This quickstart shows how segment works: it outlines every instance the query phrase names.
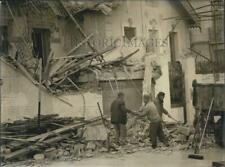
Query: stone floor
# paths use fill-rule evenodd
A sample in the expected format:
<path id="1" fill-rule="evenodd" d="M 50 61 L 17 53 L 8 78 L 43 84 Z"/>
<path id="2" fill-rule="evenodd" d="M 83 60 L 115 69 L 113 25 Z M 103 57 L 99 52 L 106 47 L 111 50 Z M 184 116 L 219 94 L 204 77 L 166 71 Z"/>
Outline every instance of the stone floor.
<path id="1" fill-rule="evenodd" d="M 189 153 L 192 153 L 190 152 L 184 151 L 168 152 L 164 152 L 145 150 L 141 151 L 131 154 L 106 154 L 91 158 L 87 159 L 84 159 L 80 161 L 66 162 L 52 162 L 48 164 L 47 164 L 43 166 L 50 167 L 90 167 L 88 166 L 95 167 L 150 167 L 211 167 L 213 161 L 225 161 L 225 149 L 213 148 L 215 149 L 203 150 L 202 150 L 201 154 L 204 155 L 204 160 L 199 160 L 189 159 L 187 158 Z"/>

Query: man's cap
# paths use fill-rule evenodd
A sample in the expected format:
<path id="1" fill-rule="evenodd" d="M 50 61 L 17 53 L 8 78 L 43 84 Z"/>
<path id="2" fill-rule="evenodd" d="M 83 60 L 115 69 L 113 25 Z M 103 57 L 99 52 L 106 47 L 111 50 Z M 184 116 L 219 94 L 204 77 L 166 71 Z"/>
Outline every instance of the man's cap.
<path id="1" fill-rule="evenodd" d="M 159 91 L 158 96 L 165 96 L 165 93 L 164 92 L 160 92 Z"/>

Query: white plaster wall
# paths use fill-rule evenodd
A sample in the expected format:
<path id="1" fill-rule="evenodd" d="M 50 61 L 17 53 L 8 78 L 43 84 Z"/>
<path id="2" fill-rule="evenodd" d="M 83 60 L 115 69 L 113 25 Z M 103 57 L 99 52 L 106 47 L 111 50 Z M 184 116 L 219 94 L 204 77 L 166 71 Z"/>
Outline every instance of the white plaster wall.
<path id="1" fill-rule="evenodd" d="M 7 65 L 1 61 L 0 68 L 1 66 L 1 77 L 4 83 L 2 87 L 1 98 L 2 105 L 1 106 L 1 122 L 11 122 L 15 120 L 23 119 L 25 117 L 29 117 L 31 118 L 37 116 L 38 110 L 38 87 L 34 86 L 29 80 L 16 70 Z M 102 108 L 102 99 L 101 92 L 86 92 L 83 94 L 85 99 L 85 109 L 84 106 L 84 102 L 82 96 L 78 93 L 69 95 L 59 96 L 62 99 L 73 105 L 71 106 L 61 101 L 55 97 L 45 92 L 41 92 L 41 114 L 45 115 L 48 114 L 57 114 L 63 117 L 81 117 L 85 116 L 86 120 L 98 116 L 100 116 L 97 105 L 97 102 L 99 102 Z"/>
<path id="2" fill-rule="evenodd" d="M 65 99 L 73 105 L 73 107 L 60 103 L 55 103 L 53 104 L 53 108 L 54 112 L 59 113 L 63 116 L 81 117 L 85 117 L 85 119 L 90 119 L 101 115 L 100 114 L 97 104 L 97 101 L 100 105 L 101 109 L 102 109 L 102 95 L 101 91 L 97 92 L 82 92 L 82 96 L 79 92 L 71 94 L 60 96 L 64 99 Z"/>
<path id="3" fill-rule="evenodd" d="M 132 21 L 132 26 L 136 27 L 138 39 L 143 38 L 147 39 L 149 37 L 148 32 L 149 29 L 154 29 L 158 30 L 159 34 L 159 40 L 168 42 L 165 46 L 159 48 L 159 54 L 157 62 L 161 65 L 163 74 L 159 80 L 157 80 L 156 91 L 156 95 L 159 91 L 163 91 L 166 93 L 165 102 L 165 106 L 172 115 L 178 120 L 183 121 L 183 108 L 171 108 L 170 96 L 169 83 L 168 63 L 170 60 L 170 54 L 168 34 L 172 29 L 172 25 L 177 23 L 173 20 L 164 20 L 164 18 L 176 16 L 180 16 L 179 10 L 175 7 L 171 1 L 156 1 L 157 4 L 152 6 L 146 5 L 146 1 L 128 1 L 123 3 L 117 8 L 112 12 L 111 16 L 106 16 L 106 36 L 116 38 L 122 38 L 123 34 L 123 26 L 129 25 L 128 20 L 130 17 Z M 179 55 L 178 60 L 181 61 L 182 65 L 185 65 L 185 61 L 183 59 L 185 52 L 190 45 L 189 38 L 189 32 L 186 24 L 184 21 L 180 21 L 177 25 L 174 31 L 178 33 L 178 43 L 179 47 L 178 54 Z M 145 50 L 144 46 L 140 47 L 135 46 L 131 47 L 124 47 L 122 46 L 115 51 L 109 54 L 112 57 L 121 56 L 120 52 L 126 52 L 134 50 L 138 48 L 140 51 L 131 58 L 131 61 L 138 62 L 142 62 L 145 54 Z M 168 121 L 172 121 L 170 119 L 164 118 Z M 155 24 L 152 20 L 156 20 Z"/>
<path id="4" fill-rule="evenodd" d="M 29 81 L 19 72 L 7 65 L 2 62 L 1 63 L 1 78 L 3 79 L 4 83 L 2 87 L 1 86 L 2 92 L 1 92 L 2 97 L 1 102 L 2 102 L 1 111 L 1 116 L 2 114 L 1 120 L 2 122 L 11 121 L 19 119 L 21 119 L 24 117 L 33 117 L 37 115 L 38 99 L 38 88 L 36 87 Z M 45 102 L 45 98 L 43 99 L 42 112 L 43 113 L 52 113 L 51 105 L 52 103 L 51 99 Z M 43 93 L 43 97 L 46 97 Z"/>

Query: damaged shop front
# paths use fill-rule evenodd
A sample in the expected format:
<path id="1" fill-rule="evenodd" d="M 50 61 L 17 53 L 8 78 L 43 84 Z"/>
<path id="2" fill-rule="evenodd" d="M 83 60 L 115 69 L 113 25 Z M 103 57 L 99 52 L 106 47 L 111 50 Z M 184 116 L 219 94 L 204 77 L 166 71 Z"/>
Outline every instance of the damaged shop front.
<path id="1" fill-rule="evenodd" d="M 110 9 L 114 5 L 110 3 L 104 8 L 104 4 L 96 5 L 96 3 L 74 3 L 71 1 L 60 3 L 49 1 L 39 1 L 35 2 L 31 1 L 23 2 L 5 1 L 4 8 L 7 12 L 10 19 L 7 25 L 3 26 L 3 33 L 4 39 L 2 43 L 5 49 L 2 53 L 1 60 L 2 77 L 5 83 L 2 88 L 3 99 L 2 106 L 4 110 L 2 117 L 2 121 L 12 121 L 17 119 L 21 119 L 25 116 L 32 117 L 37 114 L 37 100 L 41 95 L 41 110 L 43 114 L 57 113 L 63 116 L 83 116 L 84 109 L 81 94 L 77 93 L 70 95 L 72 93 L 64 94 L 70 90 L 75 90 L 79 89 L 76 85 L 76 80 L 79 76 L 81 71 L 92 71 L 96 68 L 97 64 L 103 61 L 103 55 L 116 47 L 112 45 L 97 50 L 89 40 L 94 34 L 87 36 L 82 29 L 80 25 L 81 24 L 83 15 L 78 13 L 87 10 L 93 10 L 103 15 L 104 9 Z M 100 99 L 97 101 L 101 102 L 100 92 L 96 89 L 95 93 L 83 93 L 86 99 Z M 75 14 L 79 18 L 75 20 L 70 18 L 70 12 Z M 70 5 L 70 10 L 65 7 Z M 90 109 L 93 104 L 88 104 Z M 74 102 L 79 103 L 74 106 Z"/>
<path id="2" fill-rule="evenodd" d="M 2 115 L 1 119 L 2 123 L 1 129 L 2 141 L 5 146 L 1 148 L 2 158 L 3 161 L 21 160 L 25 157 L 32 158 L 36 160 L 40 160 L 46 157 L 51 159 L 66 158 L 78 159 L 93 156 L 95 151 L 105 152 L 111 149 L 118 150 L 115 145 L 109 145 L 109 139 L 113 132 L 111 128 L 105 129 L 101 121 L 109 122 L 100 114 L 109 115 L 109 106 L 112 101 L 120 90 L 124 91 L 128 97 L 134 97 L 126 104 L 133 110 L 137 110 L 141 104 L 143 92 L 149 93 L 155 89 L 153 84 L 162 74 L 160 66 L 154 61 L 152 63 L 149 56 L 147 63 L 141 63 L 128 60 L 140 51 L 140 48 L 126 48 L 123 53 L 119 53 L 116 49 L 123 46 L 118 45 L 118 39 L 113 39 L 109 43 L 101 45 L 95 45 L 98 40 L 105 37 L 101 31 L 94 33 L 87 34 L 90 24 L 94 24 L 93 18 L 99 21 L 104 16 L 112 12 L 120 4 L 111 2 L 101 3 L 90 2 L 86 3 L 70 1 L 61 1 L 57 2 L 49 1 L 26 1 L 22 2 L 8 1 L 3 1 L 2 5 L 7 12 L 10 19 L 1 32 L 4 40 L 0 43 L 5 46 L 1 53 L 1 77 L 4 81 L 2 88 Z M 112 56 L 117 54 L 122 56 Z M 71 144 L 76 147 L 71 148 Z M 100 112 L 102 107 L 103 113 Z M 108 55 L 108 59 L 104 57 Z M 147 66 L 148 70 L 144 70 Z"/>
<path id="3" fill-rule="evenodd" d="M 166 93 L 165 106 L 178 121 L 166 120 L 163 125 L 167 137 L 171 143 L 171 147 L 167 148 L 161 145 L 157 151 L 165 151 L 169 153 L 179 150 L 187 150 L 193 147 L 194 128 L 191 124 L 193 120 L 187 117 L 185 96 L 186 98 L 184 81 L 189 79 L 184 74 L 185 70 L 183 65 L 187 62 L 179 57 L 181 50 L 186 49 L 189 39 L 186 32 L 188 28 L 186 22 L 181 21 L 179 25 L 175 21 L 163 22 L 162 14 L 156 15 L 157 12 L 149 13 L 149 6 L 145 6 L 145 12 L 144 16 L 137 12 L 138 1 L 126 3 L 119 1 L 79 1 L 23 0 L 19 1 L 9 0 L 2 0 L 1 7 L 4 11 L 5 23 L 0 25 L 1 38 L 0 77 L 3 81 L 1 88 L 2 101 L 1 106 L 1 142 L 1 162 L 9 165 L 13 161 L 32 159 L 40 162 L 45 159 L 52 160 L 80 160 L 104 153 L 115 154 L 128 154 L 147 149 L 152 150 L 148 135 L 149 127 L 148 120 L 139 118 L 129 115 L 127 126 L 127 145 L 123 147 L 116 144 L 114 137 L 115 133 L 110 122 L 110 105 L 120 91 L 125 93 L 126 106 L 133 111 L 137 111 L 142 104 L 143 94 L 151 94 L 154 98 L 160 90 Z M 211 134 L 203 144 L 204 148 L 214 147 L 214 138 Z M 176 42 L 177 34 L 173 32 L 176 28 L 180 34 L 179 39 L 186 39 L 179 43 L 181 48 L 177 54 Z M 160 10 L 153 9 L 159 11 L 171 12 L 173 7 L 167 9 L 167 1 Z M 146 36 L 152 38 L 151 43 L 144 41 Z M 161 41 L 152 42 L 161 37 Z M 172 14 L 178 14 L 175 9 Z M 190 124 L 184 124 L 188 120 Z"/>
<path id="4" fill-rule="evenodd" d="M 161 75 L 161 69 L 155 60 L 151 64 L 152 59 L 150 56 L 145 59 L 147 63 L 130 61 L 131 57 L 143 54 L 144 46 L 134 47 L 124 47 L 121 43 L 121 38 L 111 38 L 107 41 L 103 41 L 106 36 L 106 28 L 98 30 L 101 26 L 91 28 L 90 26 L 95 24 L 96 20 L 99 24 L 103 18 L 107 16 L 121 4 L 117 2 L 110 2 L 97 4 L 93 2 L 86 3 L 70 1 L 57 2 L 47 1 L 39 1 L 35 2 L 31 1 L 24 2 L 4 1 L 4 7 L 8 12 L 10 19 L 9 23 L 4 27 L 6 35 L 2 44 L 7 45 L 7 51 L 2 52 L 1 62 L 2 74 L 5 83 L 2 88 L 3 99 L 2 103 L 2 107 L 5 112 L 2 113 L 2 122 L 8 122 L 23 118 L 24 116 L 31 117 L 37 116 L 38 110 L 43 114 L 58 114 L 61 116 L 74 116 L 89 117 L 88 115 L 96 116 L 98 113 L 96 103 L 98 102 L 105 108 L 109 104 L 102 105 L 103 98 L 109 99 L 103 95 L 107 93 L 103 90 L 106 84 L 109 88 L 112 95 L 111 99 L 113 99 L 118 91 L 126 87 L 121 85 L 130 84 L 133 89 L 133 94 L 138 93 L 140 102 L 143 92 L 149 93 L 154 91 L 154 78 L 152 79 L 152 71 L 155 70 L 157 80 Z M 140 103 L 135 108 L 131 108 L 136 110 Z M 41 105 L 37 106 L 40 101 Z"/>

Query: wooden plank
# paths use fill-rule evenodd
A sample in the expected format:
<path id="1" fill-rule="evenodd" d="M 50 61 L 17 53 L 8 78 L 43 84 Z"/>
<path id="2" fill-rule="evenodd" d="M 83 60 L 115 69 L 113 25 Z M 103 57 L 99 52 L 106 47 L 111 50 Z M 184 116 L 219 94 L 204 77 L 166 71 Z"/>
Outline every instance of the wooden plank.
<path id="1" fill-rule="evenodd" d="M 31 137 L 26 140 L 31 141 L 36 141 L 43 138 L 43 137 L 47 138 L 45 137 L 49 137 L 53 135 L 62 133 L 67 131 L 73 129 L 79 128 L 85 125 L 92 123 L 101 119 L 100 117 L 96 117 L 96 118 L 89 120 L 79 123 L 78 123 L 71 125 L 66 126 L 62 128 L 61 128 L 48 132 L 32 137 Z"/>
<path id="2" fill-rule="evenodd" d="M 87 56 L 90 56 L 94 54 L 94 52 L 90 52 L 92 53 L 81 54 L 68 56 L 61 57 L 53 58 L 55 60 L 65 59 L 78 58 L 83 58 Z"/>
<path id="3" fill-rule="evenodd" d="M 64 72 L 65 71 L 70 67 L 71 67 L 71 65 L 75 63 L 77 60 L 78 62 L 78 58 L 80 58 L 93 55 L 95 53 L 91 53 L 89 54 L 85 54 L 77 55 L 74 57 L 73 58 L 75 59 L 68 61 L 70 60 L 67 60 L 56 70 L 57 71 L 50 76 L 53 77 L 59 74 L 60 73 Z"/>
<path id="4" fill-rule="evenodd" d="M 71 125 L 65 126 L 61 128 L 48 132 L 32 137 L 26 139 L 26 141 L 31 142 L 37 142 L 39 146 L 42 143 L 49 143 L 56 142 L 55 139 L 58 141 L 62 140 L 64 138 L 56 138 L 61 136 L 62 135 L 58 135 L 65 132 L 66 132 L 70 130 L 79 128 L 84 126 L 95 122 L 101 120 L 101 117 L 97 117 L 95 118 Z M 26 147 L 19 150 L 12 152 L 11 154 L 3 155 L 3 157 L 5 160 L 9 160 L 17 157 L 30 152 L 32 150 L 38 149 L 37 148 L 37 146 L 33 145 L 29 146 L 25 145 L 21 145 L 19 142 L 17 145 L 16 143 L 14 147 L 19 148 L 20 146 L 22 147 Z M 57 137 L 53 137 L 49 139 L 45 140 L 45 139 L 55 135 L 57 135 Z M 69 134 L 71 133 L 67 134 L 65 135 L 71 135 Z M 105 116 L 104 118 L 106 118 Z"/>
<path id="5" fill-rule="evenodd" d="M 65 70 L 64 66 L 65 67 L 68 69 L 67 67 L 73 64 L 76 60 L 76 59 L 75 59 L 71 61 L 66 61 L 53 73 L 52 73 L 50 77 L 53 77 L 57 75 L 63 71 L 65 71 Z M 77 59 L 82 58 L 87 58 L 85 57 L 90 56 L 96 54 L 96 52 L 90 52 L 92 53 L 81 54 L 72 56 L 56 58 L 53 58 L 57 60 L 60 59 L 74 58 L 78 58 Z M 116 48 L 116 41 L 118 40 L 115 40 L 112 46 L 106 48 L 102 51 L 100 52 L 103 54 Z"/>
<path id="6" fill-rule="evenodd" d="M 118 58 L 118 59 L 106 62 L 99 63 L 97 64 L 92 65 L 94 66 L 99 65 L 106 66 L 104 65 L 109 65 L 117 63 L 121 63 L 126 60 L 133 56 L 135 54 L 140 50 L 138 49 L 128 55 L 122 58 Z"/>
<path id="7" fill-rule="evenodd" d="M 212 162 L 212 167 L 225 167 L 225 161 L 214 161 L 216 162 Z"/>
<path id="8" fill-rule="evenodd" d="M 61 0 L 59 0 L 59 1 L 66 12 L 75 24 L 77 28 L 80 32 L 83 37 L 86 38 L 87 38 L 87 36 L 77 21 L 74 17 L 68 10 L 67 8 L 66 10 L 66 8 Z M 87 42 L 89 46 L 94 52 L 98 53 L 98 56 L 101 55 L 102 57 L 102 54 L 99 54 L 99 51 L 95 48 L 94 47 L 89 40 Z"/>
<path id="9" fill-rule="evenodd" d="M 64 135 L 55 137 L 47 140 L 43 143 L 42 144 L 38 143 L 38 145 L 32 145 L 21 149 L 16 151 L 9 154 L 3 155 L 3 159 L 6 160 L 11 160 L 25 155 L 31 152 L 32 151 L 37 150 L 40 146 L 44 146 L 46 144 L 50 144 L 55 143 L 71 136 L 71 134 L 66 134 Z"/>
<path id="10" fill-rule="evenodd" d="M 71 75 L 84 68 L 89 66 L 90 64 L 84 67 L 79 68 L 79 67 L 72 71 L 67 73 L 67 74 L 64 75 L 60 77 L 55 81 L 52 83 L 56 83 L 60 81 L 61 84 L 61 81 L 59 80 L 64 80 Z M 94 59 L 92 58 L 96 58 L 99 54 L 97 54 L 97 53 L 93 55 L 80 61 L 76 64 L 74 64 L 74 67 L 76 67 L 88 61 Z M 109 47 L 102 51 L 101 52 L 100 54 L 104 55 L 103 54 L 112 50 L 115 48 L 116 48 L 116 46 L 113 46 Z"/>
<path id="11" fill-rule="evenodd" d="M 25 139 L 20 138 L 6 137 L 1 136 L 0 139 L 3 140 L 17 141 L 22 142 L 29 143 L 27 142 L 30 142 Z"/>

